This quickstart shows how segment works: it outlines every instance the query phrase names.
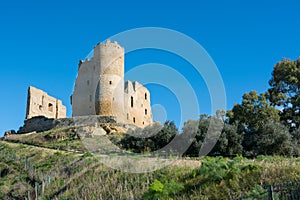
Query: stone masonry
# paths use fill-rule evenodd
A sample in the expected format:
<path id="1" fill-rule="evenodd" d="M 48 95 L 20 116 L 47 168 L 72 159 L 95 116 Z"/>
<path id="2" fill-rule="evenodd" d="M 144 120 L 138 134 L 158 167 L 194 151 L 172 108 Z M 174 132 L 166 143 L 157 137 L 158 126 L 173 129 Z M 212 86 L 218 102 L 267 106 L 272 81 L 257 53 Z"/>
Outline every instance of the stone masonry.
<path id="1" fill-rule="evenodd" d="M 144 127 L 152 123 L 152 115 L 150 103 L 150 92 L 144 86 L 137 82 L 128 81 L 124 84 L 124 48 L 120 46 L 117 42 L 111 42 L 108 40 L 104 43 L 100 43 L 94 47 L 94 57 L 79 62 L 78 71 L 73 93 L 71 97 L 72 111 L 73 116 L 86 116 L 90 115 L 107 116 L 112 116 L 116 117 L 118 122 L 128 124 L 133 124 L 140 127 Z"/>
<path id="2" fill-rule="evenodd" d="M 66 118 L 66 108 L 62 103 L 62 101 L 50 96 L 45 92 L 31 86 L 28 89 L 27 105 L 26 114 L 26 120 L 30 119 L 31 118 L 39 116 L 43 116 L 47 118 L 57 119 L 62 118 Z"/>

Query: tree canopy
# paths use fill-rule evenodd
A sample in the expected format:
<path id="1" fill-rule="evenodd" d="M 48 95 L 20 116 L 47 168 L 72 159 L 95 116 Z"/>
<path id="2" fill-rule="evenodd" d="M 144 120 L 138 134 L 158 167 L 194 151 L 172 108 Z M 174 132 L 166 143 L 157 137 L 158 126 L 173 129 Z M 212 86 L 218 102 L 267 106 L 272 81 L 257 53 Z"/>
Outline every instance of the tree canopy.
<path id="1" fill-rule="evenodd" d="M 163 126 L 154 125 L 141 130 L 138 129 L 122 138 L 119 144 L 124 148 L 133 150 L 135 152 L 155 151 L 162 148 L 170 142 L 175 137 L 179 137 L 181 144 L 176 142 L 174 152 L 184 144 L 190 144 L 189 148 L 185 152 L 185 156 L 197 156 L 201 155 L 201 151 L 210 155 L 234 156 L 238 154 L 242 154 L 246 156 L 269 155 L 300 155 L 300 63 L 300 59 L 294 60 L 283 59 L 275 65 L 269 82 L 270 88 L 265 92 L 259 94 L 255 91 L 246 92 L 243 96 L 241 103 L 234 105 L 232 109 L 227 111 L 219 110 L 214 117 L 204 114 L 200 115 L 198 120 L 189 120 L 185 123 L 181 133 L 178 132 L 174 122 L 166 121 Z M 221 135 L 219 130 L 216 126 L 222 126 Z"/>
<path id="2" fill-rule="evenodd" d="M 286 59 L 284 59 L 276 64 L 274 68 L 272 73 L 272 77 L 268 84 L 272 87 L 268 91 L 268 97 L 270 101 L 273 106 L 277 106 L 282 109 L 280 114 L 281 120 L 285 125 L 289 126 L 289 128 L 294 129 L 299 127 L 300 117 L 300 95 L 299 97 L 300 91 L 300 58 L 294 61 Z"/>

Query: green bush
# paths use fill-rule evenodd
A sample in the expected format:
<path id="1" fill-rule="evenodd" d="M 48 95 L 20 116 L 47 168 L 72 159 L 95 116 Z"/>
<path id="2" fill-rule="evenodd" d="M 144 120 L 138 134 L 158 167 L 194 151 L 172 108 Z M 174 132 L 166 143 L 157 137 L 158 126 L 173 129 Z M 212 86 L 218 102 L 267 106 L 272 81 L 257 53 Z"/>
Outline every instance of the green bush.
<path id="1" fill-rule="evenodd" d="M 94 155 L 92 153 L 88 152 L 87 152 L 82 155 L 83 159 L 85 157 L 92 157 Z"/>
<path id="2" fill-rule="evenodd" d="M 148 191 L 145 193 L 143 198 L 146 200 L 159 200 L 168 199 L 171 197 L 173 197 L 184 189 L 184 186 L 180 184 L 173 181 L 167 182 L 164 184 L 162 184 L 159 180 L 155 179 L 154 181 L 149 187 Z"/>
<path id="3" fill-rule="evenodd" d="M 62 156 L 62 153 L 58 151 L 59 152 L 55 152 L 55 155 L 58 156 Z"/>
<path id="4" fill-rule="evenodd" d="M 268 189 L 266 189 L 259 185 L 255 185 L 250 191 L 246 192 L 243 198 L 245 200 L 262 199 L 268 199 L 270 198 L 269 195 Z M 279 194 L 273 193 L 273 198 L 274 200 L 278 200 L 280 199 L 278 195 Z"/>

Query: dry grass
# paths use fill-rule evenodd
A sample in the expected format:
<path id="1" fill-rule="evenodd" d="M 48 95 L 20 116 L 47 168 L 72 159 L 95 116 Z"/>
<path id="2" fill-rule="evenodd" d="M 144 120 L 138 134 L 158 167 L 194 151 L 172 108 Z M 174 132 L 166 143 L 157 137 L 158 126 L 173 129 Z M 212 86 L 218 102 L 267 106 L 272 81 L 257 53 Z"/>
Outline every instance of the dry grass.
<path id="1" fill-rule="evenodd" d="M 103 151 L 106 150 L 115 151 L 109 146 L 103 148 L 98 154 L 93 155 L 86 153 L 72 153 L 67 151 L 71 149 L 58 150 L 58 147 L 69 147 L 64 140 L 50 143 L 44 142 L 42 138 L 49 135 L 54 136 L 63 130 L 54 130 L 41 133 L 34 133 L 18 135 L 11 135 L 8 141 L 0 141 L 0 146 L 1 152 L 0 159 L 0 172 L 8 168 L 9 173 L 0 178 L 0 199 L 24 199 L 27 190 L 34 191 L 34 183 L 45 181 L 45 178 L 51 177 L 51 184 L 47 185 L 43 199 L 141 199 L 155 179 L 160 180 L 164 184 L 170 181 L 178 182 L 184 186 L 184 190 L 171 198 L 176 199 L 184 199 L 211 198 L 219 192 L 221 197 L 225 198 L 230 194 L 236 197 L 243 192 L 251 189 L 255 184 L 259 185 L 290 180 L 300 180 L 300 159 L 296 158 L 272 157 L 260 157 L 254 160 L 242 158 L 238 161 L 238 165 L 255 166 L 258 170 L 251 171 L 239 172 L 236 179 L 227 181 L 223 180 L 219 182 L 209 181 L 207 177 L 200 173 L 201 165 L 204 159 L 184 159 L 155 157 L 147 155 L 122 154 L 119 152 L 108 154 Z M 25 168 L 24 158 L 31 164 Z M 71 141 L 67 137 L 66 140 L 69 144 L 76 141 Z M 136 173 L 147 170 L 147 173 Z M 130 171 L 135 173 L 127 173 L 123 171 Z M 39 141 L 38 145 L 34 143 L 35 141 Z M 103 144 L 108 140 L 102 140 Z M 26 144 L 19 143 L 25 141 Z M 30 145 L 32 141 L 35 145 Z M 229 158 L 227 162 L 231 162 Z"/>

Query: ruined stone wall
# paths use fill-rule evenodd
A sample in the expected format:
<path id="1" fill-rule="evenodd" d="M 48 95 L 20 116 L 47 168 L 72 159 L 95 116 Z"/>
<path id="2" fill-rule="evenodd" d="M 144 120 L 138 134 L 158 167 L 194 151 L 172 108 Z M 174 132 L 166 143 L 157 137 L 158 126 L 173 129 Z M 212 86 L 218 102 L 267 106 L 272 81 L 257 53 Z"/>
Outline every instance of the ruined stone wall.
<path id="1" fill-rule="evenodd" d="M 45 92 L 31 86 L 28 89 L 27 107 L 26 112 L 26 119 L 29 119 L 33 117 L 39 116 L 43 116 L 47 118 L 52 118 L 56 119 L 61 118 L 66 118 L 66 108 L 62 103 L 62 101 L 50 96 Z"/>
<path id="2" fill-rule="evenodd" d="M 134 124 L 140 127 L 144 127 L 151 124 L 152 122 L 152 114 L 150 102 L 150 92 L 142 85 L 137 82 L 126 81 L 125 86 L 125 110 L 127 111 L 126 116 L 126 122 L 132 124 Z"/>
<path id="3" fill-rule="evenodd" d="M 74 89 L 74 91 L 71 97 L 72 111 L 72 115 L 75 116 L 81 116 L 94 115 L 96 114 L 95 109 L 95 93 L 97 86 L 98 79 L 100 78 L 98 74 L 97 76 L 96 66 L 93 60 L 85 60 L 84 62 L 80 62 L 79 64 L 78 73 L 75 84 Z"/>
<path id="4" fill-rule="evenodd" d="M 63 105 L 61 100 L 57 100 L 56 103 L 56 119 L 65 118 L 66 118 L 66 107 Z"/>

